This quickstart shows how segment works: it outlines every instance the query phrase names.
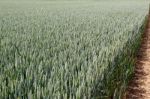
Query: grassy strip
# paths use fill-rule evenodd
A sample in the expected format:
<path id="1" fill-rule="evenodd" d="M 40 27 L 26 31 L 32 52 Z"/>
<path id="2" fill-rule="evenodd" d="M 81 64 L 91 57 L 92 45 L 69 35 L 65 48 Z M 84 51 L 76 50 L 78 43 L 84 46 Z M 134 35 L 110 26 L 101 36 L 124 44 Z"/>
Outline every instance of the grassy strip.
<path id="1" fill-rule="evenodd" d="M 110 68 L 112 67 L 112 63 L 110 63 L 109 67 L 111 67 L 104 71 L 104 79 L 103 77 L 102 81 L 98 81 L 95 87 L 96 90 L 96 88 L 98 89 L 93 92 L 93 97 L 96 97 L 96 99 L 123 99 L 121 98 L 126 89 L 128 84 L 132 77 L 134 70 L 134 68 L 136 60 L 136 56 L 141 44 L 142 36 L 144 32 L 147 20 L 147 15 L 144 20 L 142 26 L 140 27 L 138 33 L 135 33 L 135 32 L 137 29 L 137 27 L 134 28 L 132 32 L 134 34 L 140 34 L 133 36 L 136 38 L 132 39 L 134 38 L 129 39 L 127 43 L 124 46 L 121 52 L 119 52 L 115 59 L 113 63 L 115 63 L 113 67 L 115 68 Z M 104 84 L 102 84 L 98 82 L 102 82 Z M 103 86 L 100 85 L 105 85 L 105 87 Z"/>

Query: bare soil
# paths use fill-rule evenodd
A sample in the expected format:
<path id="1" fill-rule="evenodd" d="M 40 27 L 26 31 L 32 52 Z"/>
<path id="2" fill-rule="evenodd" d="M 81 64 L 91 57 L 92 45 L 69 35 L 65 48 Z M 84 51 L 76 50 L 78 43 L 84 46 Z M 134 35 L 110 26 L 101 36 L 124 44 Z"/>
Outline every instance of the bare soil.
<path id="1" fill-rule="evenodd" d="M 134 75 L 127 89 L 126 94 L 124 98 L 125 99 L 150 99 L 150 16 L 149 14 L 147 24 L 143 37 L 140 49 L 138 53 L 137 59 L 136 61 L 136 65 Z"/>

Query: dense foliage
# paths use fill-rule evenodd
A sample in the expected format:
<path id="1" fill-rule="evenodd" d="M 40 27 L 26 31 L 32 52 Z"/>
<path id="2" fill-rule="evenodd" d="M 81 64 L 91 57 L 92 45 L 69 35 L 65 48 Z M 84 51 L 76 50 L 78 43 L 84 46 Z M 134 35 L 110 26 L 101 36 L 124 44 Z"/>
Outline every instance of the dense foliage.
<path id="1" fill-rule="evenodd" d="M 140 41 L 143 25 L 147 11 L 146 2 L 142 1 L 136 2 L 137 1 L 107 2 L 36 2 L 9 2 L 1 1 L 0 4 L 0 97 L 7 99 L 27 99 L 25 98 L 34 99 L 83 99 L 102 98 L 115 97 L 115 99 L 119 98 L 121 94 L 124 90 L 128 81 L 129 77 L 132 73 L 134 64 L 134 57 Z"/>

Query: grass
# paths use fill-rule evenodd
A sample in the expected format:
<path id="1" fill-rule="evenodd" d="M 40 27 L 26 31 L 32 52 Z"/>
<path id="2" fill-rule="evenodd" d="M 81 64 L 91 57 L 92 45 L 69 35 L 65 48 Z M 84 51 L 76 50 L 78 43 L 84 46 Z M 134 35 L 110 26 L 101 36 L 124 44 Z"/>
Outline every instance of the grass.
<path id="1" fill-rule="evenodd" d="M 67 1 L 19 1 L 0 1 L 0 74 L 0 97 L 14 99 L 16 98 L 43 99 L 103 99 L 113 97 L 116 99 L 121 97 L 121 94 L 124 90 L 131 74 L 132 74 L 134 66 L 134 61 L 135 53 L 138 48 L 143 28 L 143 24 L 148 10 L 148 6 L 146 1 L 81 1 L 83 2 Z"/>

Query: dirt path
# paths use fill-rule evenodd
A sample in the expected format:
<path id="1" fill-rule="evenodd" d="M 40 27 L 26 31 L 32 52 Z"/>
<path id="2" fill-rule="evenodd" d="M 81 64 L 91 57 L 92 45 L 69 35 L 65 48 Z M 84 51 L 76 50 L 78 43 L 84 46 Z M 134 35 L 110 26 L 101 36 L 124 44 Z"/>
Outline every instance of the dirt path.
<path id="1" fill-rule="evenodd" d="M 150 16 L 149 14 L 147 26 L 145 31 L 145 35 L 144 33 L 143 38 L 140 50 L 138 54 L 136 64 L 134 76 L 132 80 L 129 84 L 129 86 L 127 90 L 126 97 L 125 99 L 150 99 Z"/>

